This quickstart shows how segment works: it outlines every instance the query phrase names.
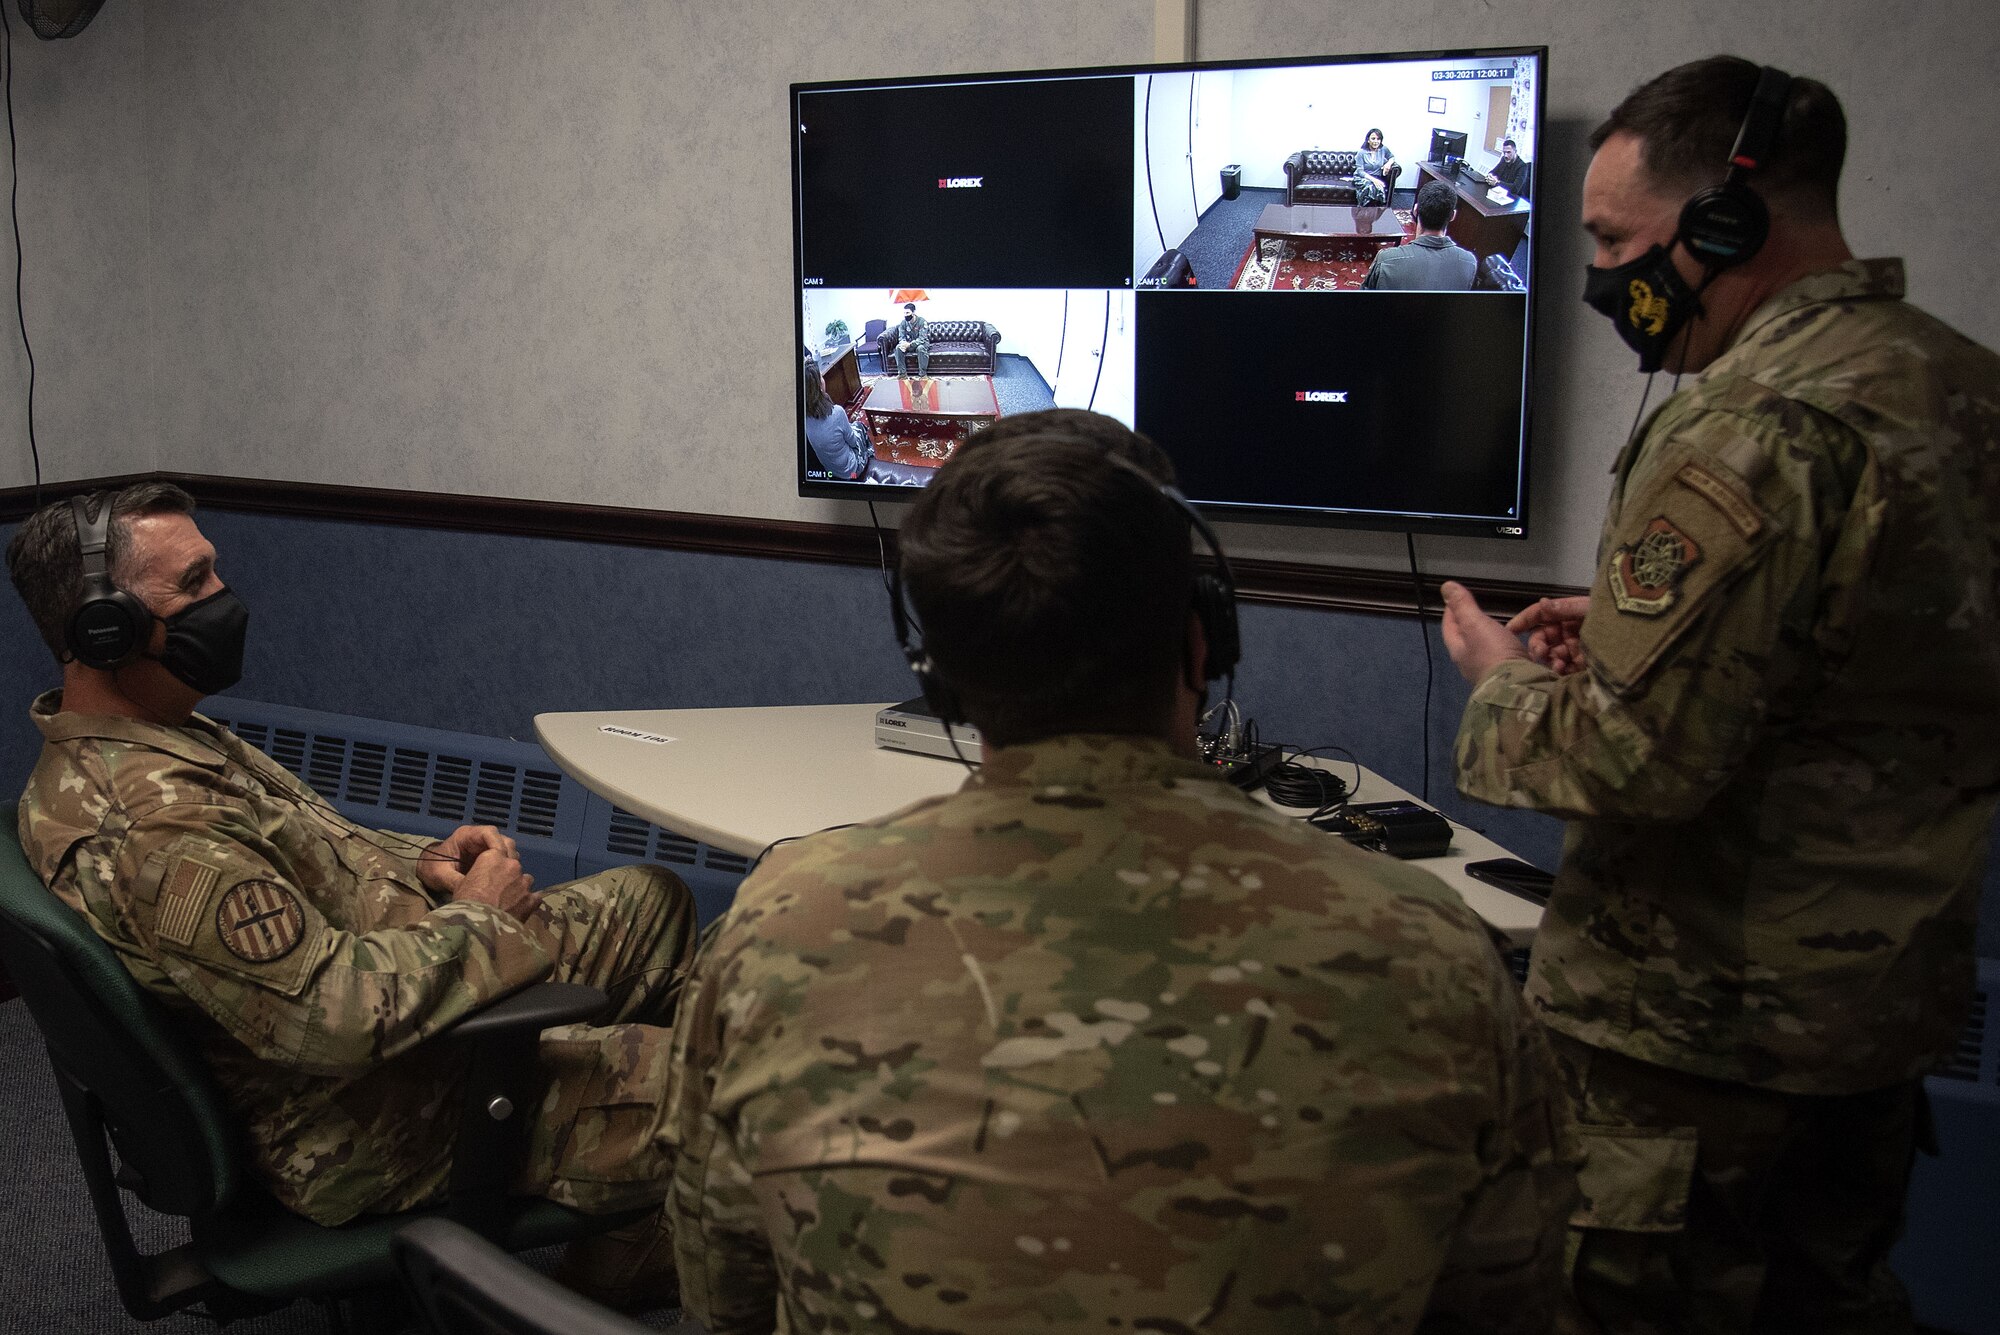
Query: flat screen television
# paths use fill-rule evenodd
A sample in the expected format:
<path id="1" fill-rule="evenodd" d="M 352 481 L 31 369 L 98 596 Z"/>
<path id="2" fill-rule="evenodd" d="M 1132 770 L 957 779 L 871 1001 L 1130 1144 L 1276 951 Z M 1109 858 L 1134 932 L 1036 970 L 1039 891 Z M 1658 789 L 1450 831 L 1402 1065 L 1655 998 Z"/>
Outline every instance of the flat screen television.
<path id="1" fill-rule="evenodd" d="M 1095 408 L 1151 436 L 1173 457 L 1185 494 L 1217 517 L 1513 537 L 1527 535 L 1532 310 L 1536 283 L 1534 200 L 1496 200 L 1474 178 L 1445 175 L 1421 156 L 1447 125 L 1474 166 L 1490 168 L 1505 137 L 1531 160 L 1544 119 L 1546 48 L 1520 48 L 799 84 L 791 86 L 796 342 L 801 351 L 795 465 L 801 495 L 861 499 L 913 495 L 970 435 L 1000 417 L 1050 406 Z M 1355 155 L 1376 132 L 1393 160 L 1370 173 Z M 1416 205 L 1426 194 L 1443 233 L 1425 227 Z"/>

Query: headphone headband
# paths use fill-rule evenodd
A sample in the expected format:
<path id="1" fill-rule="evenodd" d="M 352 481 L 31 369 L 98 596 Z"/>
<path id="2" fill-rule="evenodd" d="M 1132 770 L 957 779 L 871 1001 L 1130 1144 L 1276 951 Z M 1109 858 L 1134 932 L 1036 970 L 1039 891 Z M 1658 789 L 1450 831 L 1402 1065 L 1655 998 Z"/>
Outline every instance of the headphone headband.
<path id="1" fill-rule="evenodd" d="M 112 670 L 138 657 L 151 631 L 152 614 L 134 595 L 116 587 L 110 578 L 108 552 L 115 497 L 109 492 L 72 497 L 71 508 L 76 527 L 81 567 L 82 597 L 65 628 L 65 647 L 70 657 L 93 669 Z"/>
<path id="2" fill-rule="evenodd" d="M 1207 643 L 1203 671 L 1205 681 L 1232 675 L 1241 655 L 1235 586 L 1229 562 L 1213 529 L 1177 487 L 1159 481 L 1124 456 L 1106 452 L 1098 457 L 1133 476 L 1175 509 L 1207 546 L 1215 561 L 1216 571 L 1196 574 L 1192 591 L 1192 608 L 1202 626 Z M 891 612 L 898 643 L 933 712 L 946 724 L 965 721 L 955 691 L 940 677 L 906 605 L 900 551 L 890 577 Z"/>
<path id="3" fill-rule="evenodd" d="M 1764 167 L 1777 141 L 1794 80 L 1788 73 L 1767 65 L 1761 69 L 1756 86 L 1732 148 L 1727 173 L 1722 183 L 1696 192 L 1682 207 L 1677 232 L 1678 241 L 1710 274 L 1747 262 L 1759 252 L 1769 232 L 1769 211 L 1763 199 L 1747 184 L 1750 174 Z"/>

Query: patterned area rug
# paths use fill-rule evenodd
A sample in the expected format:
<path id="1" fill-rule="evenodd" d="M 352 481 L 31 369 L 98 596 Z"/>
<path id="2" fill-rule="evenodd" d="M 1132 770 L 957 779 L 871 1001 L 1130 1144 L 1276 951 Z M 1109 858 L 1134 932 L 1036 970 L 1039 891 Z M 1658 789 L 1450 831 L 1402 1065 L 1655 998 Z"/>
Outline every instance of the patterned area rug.
<path id="1" fill-rule="evenodd" d="M 1263 291 L 1360 290 L 1381 243 L 1372 239 L 1330 237 L 1306 240 L 1269 238 L 1254 242 L 1245 253 L 1230 286 L 1236 290 Z M 1411 218 L 1406 210 L 1395 211 L 1408 232 Z"/>
<path id="2" fill-rule="evenodd" d="M 867 414 L 877 459 L 920 468 L 936 468 L 948 460 L 968 434 L 964 423 L 946 419 L 925 419 L 902 415 Z"/>

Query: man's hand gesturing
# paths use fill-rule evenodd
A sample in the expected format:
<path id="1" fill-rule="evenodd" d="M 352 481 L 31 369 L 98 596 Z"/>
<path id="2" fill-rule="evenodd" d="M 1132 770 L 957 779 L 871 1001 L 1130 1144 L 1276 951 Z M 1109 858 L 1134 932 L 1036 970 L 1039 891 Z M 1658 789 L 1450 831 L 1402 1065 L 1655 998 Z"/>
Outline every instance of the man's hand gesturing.
<path id="1" fill-rule="evenodd" d="M 1543 598 L 1514 617 L 1506 629 L 1516 634 L 1526 633 L 1528 654 L 1537 663 L 1549 667 L 1559 675 L 1566 675 L 1583 669 L 1587 658 L 1580 642 L 1580 628 L 1589 608 L 1589 596 L 1571 596 L 1560 598 Z"/>

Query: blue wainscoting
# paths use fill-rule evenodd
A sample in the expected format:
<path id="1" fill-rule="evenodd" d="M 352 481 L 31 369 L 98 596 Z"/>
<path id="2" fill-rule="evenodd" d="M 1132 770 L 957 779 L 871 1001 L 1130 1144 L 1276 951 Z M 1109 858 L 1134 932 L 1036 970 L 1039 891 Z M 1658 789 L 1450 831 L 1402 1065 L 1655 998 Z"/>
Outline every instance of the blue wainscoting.
<path id="1" fill-rule="evenodd" d="M 828 703 L 900 699 L 914 689 L 891 636 L 880 578 L 872 569 L 325 520 L 204 511 L 200 522 L 219 550 L 221 571 L 253 610 L 243 698 L 529 742 L 535 713 L 558 710 Z M 1245 657 L 1236 692 L 1268 741 L 1349 747 L 1363 763 L 1413 791 L 1422 783 L 1423 644 L 1411 618 L 1249 605 L 1243 609 Z M 1450 789 L 1450 745 L 1467 693 L 1430 627 L 1436 670 L 1429 731 L 1433 800 L 1534 863 L 1554 867 L 1560 850 L 1560 824 L 1546 817 L 1465 803 Z M 0 596 L 0 791 L 18 792 L 40 742 L 25 717 L 25 702 L 57 677 L 16 599 Z M 1979 953 L 2000 957 L 2000 877 L 1989 867 Z"/>

